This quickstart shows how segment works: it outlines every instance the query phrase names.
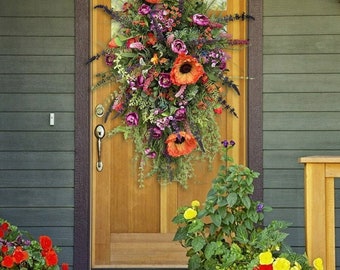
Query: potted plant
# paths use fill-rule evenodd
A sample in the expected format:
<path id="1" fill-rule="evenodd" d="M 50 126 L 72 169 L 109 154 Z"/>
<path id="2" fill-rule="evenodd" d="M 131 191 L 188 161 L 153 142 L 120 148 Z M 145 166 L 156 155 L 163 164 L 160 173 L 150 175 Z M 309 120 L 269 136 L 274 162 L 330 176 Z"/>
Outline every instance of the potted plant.
<path id="1" fill-rule="evenodd" d="M 232 163 L 232 159 L 227 154 L 227 150 L 236 143 L 223 141 L 225 152 L 223 156 L 224 164 L 220 168 L 217 176 L 213 181 L 205 201 L 202 206 L 199 201 L 195 200 L 188 206 L 180 207 L 172 222 L 179 226 L 173 240 L 178 241 L 187 251 L 186 255 L 189 257 L 188 266 L 190 270 L 216 269 L 231 270 L 239 270 L 243 269 L 256 270 L 272 269 L 277 270 L 292 270 L 323 269 L 321 259 L 317 258 L 314 262 L 314 268 L 309 265 L 307 255 L 294 253 L 291 248 L 283 243 L 288 234 L 283 231 L 290 225 L 285 221 L 274 220 L 264 226 L 264 213 L 271 210 L 271 207 L 265 205 L 261 202 L 252 199 L 254 188 L 253 182 L 260 174 L 245 166 Z"/>
<path id="2" fill-rule="evenodd" d="M 19 230 L 17 226 L 12 225 L 7 221 L 1 218 L 0 219 L 0 270 L 5 270 L 9 269 L 18 270 L 59 270 L 57 253 L 59 252 L 60 248 L 54 246 L 52 240 L 49 236 L 45 235 L 40 236 L 38 240 L 33 239 L 30 235 Z M 62 262 L 61 270 L 68 270 L 69 268 L 68 264 Z"/>

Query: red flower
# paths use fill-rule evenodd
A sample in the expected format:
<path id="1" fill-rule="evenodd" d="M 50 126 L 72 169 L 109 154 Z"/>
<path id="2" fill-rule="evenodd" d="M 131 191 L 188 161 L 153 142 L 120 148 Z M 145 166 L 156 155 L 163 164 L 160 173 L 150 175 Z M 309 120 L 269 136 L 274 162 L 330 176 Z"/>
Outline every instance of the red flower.
<path id="1" fill-rule="evenodd" d="M 9 225 L 7 222 L 3 222 L 5 223 L 1 224 L 0 229 L 0 238 L 3 238 L 5 234 L 8 229 Z"/>
<path id="2" fill-rule="evenodd" d="M 4 222 L 1 226 L 1 230 L 6 231 L 8 230 L 9 226 L 10 225 L 6 222 Z"/>
<path id="3" fill-rule="evenodd" d="M 118 43 L 117 40 L 117 38 L 112 38 L 108 44 L 109 48 L 117 48 L 120 46 L 116 43 Z"/>
<path id="4" fill-rule="evenodd" d="M 162 3 L 162 0 L 146 0 L 144 1 L 151 4 L 155 4 Z"/>
<path id="5" fill-rule="evenodd" d="M 1 247 L 1 249 L 2 253 L 6 253 L 8 250 L 8 246 L 4 245 Z"/>
<path id="6" fill-rule="evenodd" d="M 7 255 L 7 256 L 4 257 L 1 263 L 2 266 L 6 268 L 12 268 L 14 265 L 14 261 L 12 257 Z"/>
<path id="7" fill-rule="evenodd" d="M 155 35 L 151 32 L 148 32 L 147 35 L 148 39 L 147 41 L 147 45 L 151 45 L 152 46 L 156 44 L 157 43 L 157 39 Z"/>
<path id="8" fill-rule="evenodd" d="M 43 235 L 39 237 L 39 241 L 41 246 L 44 251 L 48 251 L 48 250 L 52 249 L 52 241 L 50 237 L 49 236 L 45 236 Z"/>
<path id="9" fill-rule="evenodd" d="M 126 47 L 129 48 L 131 47 L 129 46 L 133 43 L 139 42 L 139 38 L 137 37 L 132 37 L 134 38 L 129 38 L 126 42 Z"/>
<path id="10" fill-rule="evenodd" d="M 130 3 L 125 2 L 123 5 L 123 11 L 125 12 L 129 10 L 132 6 L 132 4 Z"/>
<path id="11" fill-rule="evenodd" d="M 223 108 L 221 107 L 217 107 L 219 108 L 214 108 L 215 115 L 216 114 L 222 114 Z"/>
<path id="12" fill-rule="evenodd" d="M 69 265 L 66 263 L 62 263 L 61 268 L 61 270 L 69 270 Z"/>
<path id="13" fill-rule="evenodd" d="M 255 269 L 258 270 L 273 270 L 273 265 L 271 264 L 269 265 L 260 265 Z"/>
<path id="14" fill-rule="evenodd" d="M 48 250 L 46 253 L 45 252 L 43 256 L 44 256 L 46 262 L 46 266 L 52 266 L 57 265 L 58 261 L 58 257 L 56 252 L 52 249 Z"/>
<path id="15" fill-rule="evenodd" d="M 16 247 L 12 255 L 13 259 L 16 264 L 20 264 L 21 263 L 29 258 L 29 255 L 27 251 L 22 250 L 22 247 Z"/>

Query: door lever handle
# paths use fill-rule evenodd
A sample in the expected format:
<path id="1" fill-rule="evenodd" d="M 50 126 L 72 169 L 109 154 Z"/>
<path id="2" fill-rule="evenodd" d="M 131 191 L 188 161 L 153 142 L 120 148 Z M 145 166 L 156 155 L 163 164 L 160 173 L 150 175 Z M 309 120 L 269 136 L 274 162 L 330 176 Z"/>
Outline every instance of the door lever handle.
<path id="1" fill-rule="evenodd" d="M 97 155 L 98 153 L 96 167 L 97 171 L 101 172 L 103 169 L 103 163 L 101 159 L 102 141 L 105 135 L 105 129 L 103 125 L 97 125 L 94 132 L 97 139 Z"/>

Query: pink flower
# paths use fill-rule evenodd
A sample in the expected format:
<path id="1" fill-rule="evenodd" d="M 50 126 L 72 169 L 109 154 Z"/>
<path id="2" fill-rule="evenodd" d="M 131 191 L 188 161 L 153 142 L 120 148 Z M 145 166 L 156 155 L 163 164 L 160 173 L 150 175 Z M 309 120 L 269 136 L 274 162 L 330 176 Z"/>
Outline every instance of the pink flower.
<path id="1" fill-rule="evenodd" d="M 182 108 L 177 109 L 174 115 L 174 118 L 178 121 L 182 121 L 186 119 L 186 110 L 183 106 Z"/>
<path id="2" fill-rule="evenodd" d="M 169 45 L 173 42 L 175 37 L 174 38 L 174 34 L 170 34 L 167 38 L 167 42 Z"/>
<path id="3" fill-rule="evenodd" d="M 127 114 L 126 117 L 126 124 L 129 126 L 137 126 L 138 124 L 139 119 L 138 114 L 134 112 L 131 112 Z"/>
<path id="4" fill-rule="evenodd" d="M 204 26 L 208 26 L 210 23 L 210 21 L 208 17 L 204 15 L 200 14 L 194 14 L 193 17 L 193 23 L 197 24 L 195 25 Z"/>
<path id="5" fill-rule="evenodd" d="M 162 136 L 162 132 L 160 128 L 156 127 L 151 127 L 149 131 L 150 131 L 150 136 L 154 139 L 160 139 Z"/>
<path id="6" fill-rule="evenodd" d="M 158 82 L 161 87 L 165 88 L 169 88 L 172 84 L 170 78 L 170 73 L 162 73 L 159 75 L 159 79 Z"/>
<path id="7" fill-rule="evenodd" d="M 156 152 L 153 151 L 149 148 L 148 147 L 145 151 L 146 156 L 151 159 L 157 158 L 155 157 L 157 156 Z"/>
<path id="8" fill-rule="evenodd" d="M 183 53 L 183 54 L 187 54 L 188 52 L 187 48 L 185 44 L 182 40 L 178 39 L 174 40 L 171 44 L 171 47 L 172 51 L 178 54 Z"/>
<path id="9" fill-rule="evenodd" d="M 143 44 L 140 42 L 133 42 L 135 43 L 131 43 L 129 46 L 129 48 L 134 49 L 136 49 L 141 50 L 145 48 Z"/>
<path id="10" fill-rule="evenodd" d="M 113 62 L 115 58 L 115 56 L 111 54 L 106 54 L 105 57 L 105 61 L 108 66 L 112 66 L 113 64 Z"/>
<path id="11" fill-rule="evenodd" d="M 138 12 L 139 14 L 143 15 L 147 15 L 151 10 L 150 6 L 146 5 L 147 4 L 143 4 L 139 7 Z"/>

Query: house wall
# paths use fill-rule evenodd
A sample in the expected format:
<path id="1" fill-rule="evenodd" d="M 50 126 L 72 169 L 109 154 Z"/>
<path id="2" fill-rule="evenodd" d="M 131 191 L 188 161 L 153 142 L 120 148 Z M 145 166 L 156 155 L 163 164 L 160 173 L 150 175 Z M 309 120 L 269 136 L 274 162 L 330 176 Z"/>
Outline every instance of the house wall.
<path id="1" fill-rule="evenodd" d="M 74 34 L 74 1 L 64 0 L 13 0 L 0 2 L 0 142 L 0 217 L 4 218 L 23 229 L 27 230 L 35 236 L 46 234 L 52 237 L 54 244 L 62 248 L 59 257 L 61 262 L 69 262 L 72 266 L 73 258 L 74 205 L 74 57 L 75 53 L 74 46 L 75 41 Z M 55 125 L 50 127 L 49 120 L 50 113 L 55 113 Z"/>
<path id="2" fill-rule="evenodd" d="M 340 155 L 340 11 L 340 4 L 338 0 L 311 0 L 307 1 L 285 0 L 264 0 L 263 31 L 263 133 L 264 201 L 273 207 L 274 211 L 268 215 L 268 219 L 285 219 L 292 222 L 288 242 L 298 250 L 304 251 L 304 194 L 303 165 L 297 163 L 300 156 L 319 155 Z M 340 235 L 340 212 L 337 208 L 337 234 Z M 336 237 L 337 253 L 340 254 L 340 237 Z M 338 208 L 340 199 L 338 195 L 336 201 Z M 338 255 L 337 263 L 339 269 L 340 259 Z"/>

